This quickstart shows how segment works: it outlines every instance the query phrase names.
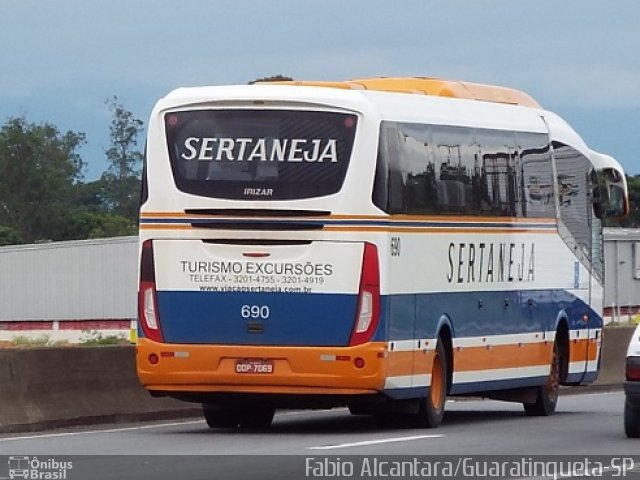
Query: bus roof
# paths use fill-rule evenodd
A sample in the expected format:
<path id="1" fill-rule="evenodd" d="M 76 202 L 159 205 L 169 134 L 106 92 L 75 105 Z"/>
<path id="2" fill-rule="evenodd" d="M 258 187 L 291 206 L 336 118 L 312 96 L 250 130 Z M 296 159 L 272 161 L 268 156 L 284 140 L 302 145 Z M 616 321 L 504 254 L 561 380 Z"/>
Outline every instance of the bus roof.
<path id="1" fill-rule="evenodd" d="M 537 108 L 542 108 L 540 104 L 530 96 L 522 91 L 506 87 L 425 77 L 379 77 L 373 78 L 356 79 L 347 81 L 289 81 L 261 82 L 262 83 L 284 85 L 309 86 L 361 90 L 371 90 L 391 92 L 420 94 L 508 104 Z"/>

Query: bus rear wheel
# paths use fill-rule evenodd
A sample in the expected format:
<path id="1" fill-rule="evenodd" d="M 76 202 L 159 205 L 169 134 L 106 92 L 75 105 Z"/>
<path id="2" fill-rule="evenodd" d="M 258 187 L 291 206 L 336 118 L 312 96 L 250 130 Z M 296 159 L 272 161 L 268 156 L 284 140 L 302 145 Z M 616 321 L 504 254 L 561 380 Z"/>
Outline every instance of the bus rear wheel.
<path id="1" fill-rule="evenodd" d="M 525 413 L 529 416 L 548 416 L 554 413 L 556 409 L 559 394 L 559 390 L 561 369 L 561 358 L 558 343 L 554 341 L 552 362 L 549 375 L 545 384 L 536 388 L 536 398 L 534 403 L 523 403 Z"/>
<path id="2" fill-rule="evenodd" d="M 275 413 L 275 409 L 271 407 L 256 407 L 258 406 L 240 408 L 226 407 L 204 404 L 203 409 L 204 418 L 210 428 L 232 428 L 253 429 L 263 429 L 268 428 L 271 424 Z"/>
<path id="3" fill-rule="evenodd" d="M 437 344 L 432 364 L 431 377 L 431 384 L 428 390 L 427 395 L 421 402 L 418 414 L 418 422 L 421 427 L 434 428 L 440 425 L 444 416 L 447 390 L 448 369 L 446 352 L 442 341 L 439 337 Z"/>

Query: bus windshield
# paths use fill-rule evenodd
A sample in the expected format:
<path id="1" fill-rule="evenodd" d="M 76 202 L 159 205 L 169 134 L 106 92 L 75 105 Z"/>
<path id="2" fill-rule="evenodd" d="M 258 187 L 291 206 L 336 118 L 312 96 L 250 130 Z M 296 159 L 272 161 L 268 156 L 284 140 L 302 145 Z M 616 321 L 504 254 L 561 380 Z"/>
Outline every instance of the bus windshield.
<path id="1" fill-rule="evenodd" d="M 343 184 L 352 150 L 358 116 L 351 114 L 313 111 L 228 109 L 230 110 L 196 110 L 172 112 L 165 115 L 165 126 L 171 164 L 176 185 L 182 192 L 209 197 L 242 200 L 278 200 L 320 197 L 338 192 Z"/>

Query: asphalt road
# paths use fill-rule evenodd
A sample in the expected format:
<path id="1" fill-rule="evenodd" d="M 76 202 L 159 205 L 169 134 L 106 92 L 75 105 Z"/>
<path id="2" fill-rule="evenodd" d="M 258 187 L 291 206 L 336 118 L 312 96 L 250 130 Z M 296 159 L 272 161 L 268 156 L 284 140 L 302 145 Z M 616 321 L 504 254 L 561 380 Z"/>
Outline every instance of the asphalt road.
<path id="1" fill-rule="evenodd" d="M 525 417 L 521 405 L 484 400 L 448 401 L 445 422 L 437 429 L 414 429 L 400 426 L 382 427 L 368 417 L 351 416 L 347 410 L 315 411 L 289 411 L 278 413 L 271 428 L 264 431 L 212 430 L 200 419 L 173 422 L 107 426 L 16 435 L 0 435 L 0 455 L 38 457 L 39 461 L 71 461 L 74 468 L 67 471 L 65 479 L 96 478 L 189 478 L 261 478 L 330 478 L 331 468 L 345 478 L 361 478 L 362 458 L 375 459 L 393 455 L 423 456 L 430 461 L 459 455 L 472 456 L 493 455 L 492 459 L 555 455 L 557 459 L 594 457 L 604 455 L 635 458 L 634 466 L 627 462 L 627 478 L 640 478 L 640 441 L 627 439 L 624 435 L 622 413 L 624 398 L 622 392 L 562 395 L 556 415 L 541 418 Z M 612 478 L 621 472 L 622 463 L 611 466 L 607 462 L 599 478 Z M 3 462 L 0 457 L 0 478 L 8 477 Z M 355 471 L 349 476 L 349 462 L 355 462 Z M 380 473 L 372 470 L 370 478 L 381 478 Z M 326 455 L 334 462 L 325 463 Z"/>

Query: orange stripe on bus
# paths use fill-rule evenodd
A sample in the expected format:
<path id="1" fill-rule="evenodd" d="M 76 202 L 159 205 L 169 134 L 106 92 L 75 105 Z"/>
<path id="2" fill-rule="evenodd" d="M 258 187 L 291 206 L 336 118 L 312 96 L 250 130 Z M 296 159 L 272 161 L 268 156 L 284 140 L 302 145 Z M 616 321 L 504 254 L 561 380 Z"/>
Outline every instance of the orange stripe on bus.
<path id="1" fill-rule="evenodd" d="M 387 354 L 387 376 L 393 377 L 394 376 L 400 376 L 411 375 L 413 372 L 413 363 L 414 351 L 389 351 Z"/>
<path id="2" fill-rule="evenodd" d="M 597 343 L 596 339 L 574 339 L 569 342 L 569 362 L 590 361 L 597 360 Z"/>
<path id="3" fill-rule="evenodd" d="M 551 361 L 553 342 L 540 343 L 486 346 L 473 347 L 455 348 L 453 353 L 454 361 L 454 367 L 456 372 L 524 367 L 542 365 L 549 365 Z"/>

